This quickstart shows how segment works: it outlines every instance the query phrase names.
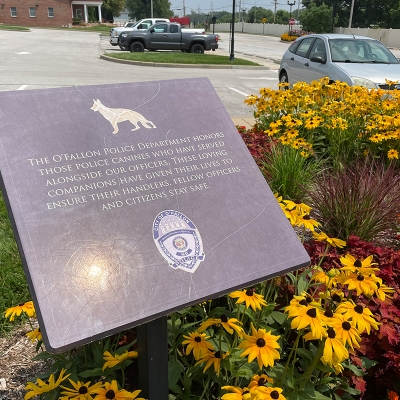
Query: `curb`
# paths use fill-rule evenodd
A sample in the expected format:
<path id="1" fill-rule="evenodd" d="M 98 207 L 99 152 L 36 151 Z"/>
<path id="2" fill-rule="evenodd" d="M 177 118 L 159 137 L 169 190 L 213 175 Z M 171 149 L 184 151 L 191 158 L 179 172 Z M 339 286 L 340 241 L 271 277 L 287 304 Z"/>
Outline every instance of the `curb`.
<path id="1" fill-rule="evenodd" d="M 221 69 L 246 69 L 265 70 L 269 70 L 270 68 L 266 66 L 257 66 L 235 65 L 226 65 L 204 64 L 182 64 L 160 63 L 148 62 L 117 59 L 104 54 L 99 56 L 100 58 L 108 61 L 126 64 L 146 66 L 155 67 L 180 68 L 198 68 Z"/>

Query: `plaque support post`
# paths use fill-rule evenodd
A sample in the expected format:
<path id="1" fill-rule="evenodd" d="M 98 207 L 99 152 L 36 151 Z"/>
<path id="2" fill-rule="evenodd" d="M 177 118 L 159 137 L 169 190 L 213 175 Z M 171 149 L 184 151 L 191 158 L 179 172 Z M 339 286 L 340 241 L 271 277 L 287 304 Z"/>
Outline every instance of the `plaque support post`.
<path id="1" fill-rule="evenodd" d="M 151 400 L 168 400 L 168 343 L 167 316 L 164 316 L 144 324 L 137 327 L 138 358 L 139 378 L 139 387 L 142 391 L 139 396 Z"/>

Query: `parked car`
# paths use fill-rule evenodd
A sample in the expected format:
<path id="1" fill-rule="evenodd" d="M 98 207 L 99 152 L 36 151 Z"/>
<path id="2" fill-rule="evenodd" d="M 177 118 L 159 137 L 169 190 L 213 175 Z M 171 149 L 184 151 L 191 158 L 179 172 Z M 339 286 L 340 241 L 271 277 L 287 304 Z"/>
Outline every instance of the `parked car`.
<path id="1" fill-rule="evenodd" d="M 120 46 L 127 48 L 132 52 L 143 52 L 145 49 L 153 51 L 158 50 L 178 50 L 195 53 L 204 53 L 205 50 L 216 50 L 218 47 L 218 37 L 214 34 L 201 34 L 186 32 L 182 29 L 180 24 L 165 22 L 155 24 L 145 31 L 132 31 L 122 32 L 119 37 Z"/>
<path id="2" fill-rule="evenodd" d="M 114 27 L 110 29 L 109 38 L 110 44 L 114 46 L 119 45 L 119 41 L 118 43 L 120 33 L 125 31 L 146 30 L 155 23 L 160 22 L 169 22 L 169 19 L 163 18 L 146 18 L 133 23 L 130 27 Z M 123 48 L 120 46 L 121 50 L 128 50 Z"/>
<path id="3" fill-rule="evenodd" d="M 396 81 L 400 80 L 400 62 L 390 51 L 387 47 L 377 40 L 370 37 L 340 34 L 312 34 L 297 38 L 284 54 L 282 58 L 279 70 L 279 79 L 280 83 L 287 82 L 291 85 L 301 81 L 309 83 L 327 76 L 330 81 L 340 80 L 350 85 L 363 86 L 369 88 L 378 88 L 388 89 L 389 87 L 385 80 Z M 400 89 L 400 85 L 393 85 L 389 88 Z"/>

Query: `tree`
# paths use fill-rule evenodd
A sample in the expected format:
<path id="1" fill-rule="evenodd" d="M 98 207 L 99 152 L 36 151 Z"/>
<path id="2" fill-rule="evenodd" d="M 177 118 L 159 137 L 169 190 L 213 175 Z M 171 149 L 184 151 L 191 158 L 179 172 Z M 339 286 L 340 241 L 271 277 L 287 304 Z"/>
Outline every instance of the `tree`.
<path id="1" fill-rule="evenodd" d="M 275 17 L 275 23 L 277 24 L 288 25 L 289 23 L 290 15 L 288 11 L 284 10 L 277 10 Z"/>
<path id="2" fill-rule="evenodd" d="M 138 20 L 143 18 L 147 18 L 151 17 L 151 6 L 150 1 L 134 0 L 126 0 L 126 8 L 128 9 L 130 18 Z M 169 0 L 153 0 L 153 16 L 157 18 L 167 18 L 172 17 L 174 13 L 171 9 L 171 4 Z"/>
<path id="3" fill-rule="evenodd" d="M 254 6 L 249 10 L 247 14 L 247 18 L 245 18 L 245 22 L 254 23 L 261 23 L 262 19 L 265 18 L 267 19 L 267 22 L 272 23 L 273 21 L 273 14 L 272 10 L 267 9 L 260 7 L 256 7 Z"/>
<path id="4" fill-rule="evenodd" d="M 103 4 L 101 9 L 103 18 L 104 18 L 108 20 L 113 20 L 114 15 L 115 16 L 120 16 L 121 11 L 124 9 L 125 5 L 125 0 L 103 0 Z"/>
<path id="5" fill-rule="evenodd" d="M 317 33 L 323 33 L 332 32 L 332 8 L 324 4 L 318 6 L 313 2 L 309 3 L 309 7 L 300 14 L 300 20 L 303 30 L 305 31 Z"/>

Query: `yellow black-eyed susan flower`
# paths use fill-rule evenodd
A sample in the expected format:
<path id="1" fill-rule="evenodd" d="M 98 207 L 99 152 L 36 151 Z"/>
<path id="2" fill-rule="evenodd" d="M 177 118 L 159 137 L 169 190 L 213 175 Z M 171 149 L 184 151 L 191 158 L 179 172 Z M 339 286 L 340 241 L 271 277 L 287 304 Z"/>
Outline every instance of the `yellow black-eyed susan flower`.
<path id="1" fill-rule="evenodd" d="M 377 282 L 377 288 L 374 294 L 376 297 L 382 301 L 385 301 L 386 297 L 391 298 L 393 297 L 388 294 L 390 294 L 395 293 L 395 289 L 389 287 L 382 283 Z"/>
<path id="2" fill-rule="evenodd" d="M 200 357 L 207 353 L 210 350 L 214 350 L 213 345 L 206 340 L 210 338 L 203 333 L 194 332 L 190 332 L 187 336 L 183 335 L 183 337 L 187 339 L 182 342 L 183 345 L 187 344 L 188 345 L 186 349 L 186 355 L 189 355 L 191 351 L 193 351 L 193 355 L 196 360 L 200 359 Z"/>
<path id="3" fill-rule="evenodd" d="M 105 382 L 102 388 L 97 389 L 97 394 L 94 400 L 128 400 L 132 399 L 141 400 L 145 400 L 142 398 L 137 397 L 142 390 L 137 390 L 133 392 L 129 392 L 123 389 L 119 389 L 116 379 L 111 382 Z"/>
<path id="4" fill-rule="evenodd" d="M 228 295 L 232 298 L 238 298 L 237 302 L 236 300 L 236 304 L 246 303 L 245 304 L 247 308 L 251 307 L 255 312 L 258 308 L 259 309 L 261 310 L 261 306 L 266 306 L 267 304 L 262 295 L 257 294 L 254 289 L 250 288 L 248 290 L 244 289 L 241 291 L 234 291 Z"/>
<path id="5" fill-rule="evenodd" d="M 11 320 L 9 321 L 14 321 L 15 317 L 16 316 L 20 316 L 22 312 L 26 313 L 29 317 L 35 317 L 36 315 L 34 305 L 32 301 L 28 301 L 28 302 L 18 304 L 17 306 L 12 307 L 8 308 L 5 312 L 5 318 L 9 318 Z"/>
<path id="6" fill-rule="evenodd" d="M 360 304 L 355 304 L 351 299 L 346 301 L 339 304 L 336 310 L 337 313 L 345 314 L 343 315 L 347 318 L 351 318 L 357 329 L 361 335 L 365 330 L 370 335 L 371 328 L 377 330 L 379 326 L 379 322 L 374 319 L 371 311 L 366 307 Z"/>
<path id="7" fill-rule="evenodd" d="M 334 328 L 330 327 L 327 330 L 327 337 L 325 341 L 323 353 L 321 360 L 327 365 L 333 365 L 333 355 L 337 356 L 336 357 L 338 362 L 342 362 L 349 358 L 349 354 L 343 343 L 337 336 Z"/>
<path id="8" fill-rule="evenodd" d="M 316 226 L 317 228 L 321 224 L 317 221 L 311 218 L 309 214 L 305 214 L 305 215 L 299 217 L 297 221 L 297 226 L 301 227 L 304 226 L 304 228 L 310 230 L 310 231 L 314 231 Z"/>
<path id="9" fill-rule="evenodd" d="M 390 149 L 387 154 L 388 158 L 388 159 L 392 160 L 390 159 L 398 159 L 399 157 L 399 153 L 398 151 L 394 149 Z"/>
<path id="10" fill-rule="evenodd" d="M 42 334 L 39 327 L 29 332 L 25 335 L 33 342 L 35 342 L 35 340 L 40 341 L 42 341 Z"/>
<path id="11" fill-rule="evenodd" d="M 229 355 L 228 353 L 224 354 L 222 352 L 218 351 L 214 352 L 215 351 L 207 351 L 207 353 L 203 354 L 199 359 L 195 365 L 201 364 L 202 363 L 206 363 L 205 368 L 204 366 L 203 372 L 204 372 L 212 365 L 214 366 L 214 370 L 219 377 L 221 360 L 225 358 Z"/>
<path id="12" fill-rule="evenodd" d="M 249 389 L 246 387 L 242 388 L 234 386 L 224 386 L 220 389 L 231 392 L 225 394 L 220 398 L 223 400 L 242 400 L 246 399 L 246 400 L 251 398 Z"/>
<path id="13" fill-rule="evenodd" d="M 92 394 L 97 394 L 97 390 L 102 387 L 102 383 L 100 382 L 90 385 L 91 381 L 84 383 L 80 381 L 76 382 L 72 381 L 74 380 L 69 379 L 69 381 L 73 388 L 71 388 L 61 385 L 61 388 L 64 389 L 60 394 L 65 395 L 65 399 L 78 400 L 93 400 Z"/>
<path id="14" fill-rule="evenodd" d="M 284 391 L 280 388 L 276 387 L 270 387 L 260 386 L 256 388 L 255 388 L 250 392 L 255 395 L 256 395 L 255 399 L 258 400 L 286 400 L 282 393 Z"/>
<path id="15" fill-rule="evenodd" d="M 342 314 L 337 313 L 333 315 L 330 321 L 330 325 L 334 328 L 336 335 L 345 345 L 348 344 L 354 351 L 354 347 L 360 347 L 359 342 L 362 340 L 354 324 L 351 319 L 346 317 Z"/>
<path id="16" fill-rule="evenodd" d="M 256 357 L 260 370 L 264 366 L 273 366 L 275 360 L 280 358 L 280 353 L 275 349 L 279 349 L 280 347 L 277 341 L 280 337 L 271 334 L 264 329 L 260 329 L 256 330 L 252 323 L 251 325 L 252 335 L 244 335 L 245 339 L 239 344 L 239 348 L 246 349 L 239 355 L 242 357 L 248 356 L 248 361 L 250 364 Z"/>
<path id="17" fill-rule="evenodd" d="M 291 322 L 291 328 L 294 329 L 301 330 L 308 327 L 311 329 L 312 334 L 314 338 L 318 338 L 320 341 L 325 335 L 325 329 L 322 323 L 321 312 L 317 307 L 312 306 L 308 306 L 303 308 L 298 309 L 298 313 Z"/>
<path id="18" fill-rule="evenodd" d="M 268 377 L 266 374 L 262 374 L 260 375 L 255 375 L 252 377 L 250 382 L 248 386 L 249 389 L 252 389 L 259 386 L 263 386 L 267 383 L 273 384 L 274 381 L 273 378 Z"/>
<path id="19" fill-rule="evenodd" d="M 359 271 L 358 273 L 352 273 L 346 277 L 343 283 L 348 286 L 348 290 L 356 290 L 358 297 L 362 294 L 370 298 L 375 292 L 378 289 L 377 284 L 383 281 L 374 274 L 363 273 L 363 271 Z"/>
<path id="20" fill-rule="evenodd" d="M 134 358 L 138 357 L 138 353 L 135 351 L 129 351 L 129 352 L 126 350 L 120 355 L 116 353 L 113 355 L 108 351 L 104 352 L 103 354 L 103 358 L 106 362 L 103 366 L 103 371 L 107 368 L 111 368 L 117 365 L 130 358 Z"/>
<path id="21" fill-rule="evenodd" d="M 37 378 L 36 383 L 28 382 L 24 389 L 28 392 L 24 395 L 24 400 L 27 400 L 37 395 L 42 395 L 40 394 L 48 393 L 59 387 L 62 382 L 71 374 L 65 375 L 67 369 L 62 369 L 57 379 L 55 379 L 55 375 L 53 374 L 50 375 L 47 382 L 42 381 L 44 380 L 38 379 Z"/>
<path id="22" fill-rule="evenodd" d="M 346 242 L 342 240 L 341 239 L 328 237 L 324 232 L 316 233 L 318 232 L 313 232 L 313 238 L 318 241 L 323 241 L 329 244 L 334 247 L 343 248 L 345 245 L 346 247 Z"/>
<path id="23" fill-rule="evenodd" d="M 198 332 L 202 332 L 212 325 L 221 325 L 227 332 L 231 334 L 235 331 L 238 333 L 239 337 L 242 337 L 244 333 L 243 329 L 237 324 L 242 324 L 240 321 L 235 318 L 230 318 L 230 319 L 224 314 L 217 318 L 212 318 L 208 319 L 204 322 L 201 325 L 198 329 Z"/>
<path id="24" fill-rule="evenodd" d="M 337 278 L 336 278 L 339 273 L 338 269 L 332 268 L 332 269 L 328 271 L 324 271 L 321 267 L 314 267 L 312 273 L 311 282 L 314 281 L 320 283 L 325 284 L 328 289 L 329 289 L 337 285 Z"/>
<path id="25" fill-rule="evenodd" d="M 379 270 L 379 268 L 374 268 L 370 266 L 378 264 L 373 262 L 373 256 L 371 255 L 363 260 L 355 257 L 351 254 L 347 254 L 344 256 L 340 257 L 340 261 L 343 266 L 340 270 L 344 270 L 352 272 L 358 272 L 360 268 L 366 272 L 364 273 L 372 273 L 375 271 Z"/>

